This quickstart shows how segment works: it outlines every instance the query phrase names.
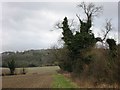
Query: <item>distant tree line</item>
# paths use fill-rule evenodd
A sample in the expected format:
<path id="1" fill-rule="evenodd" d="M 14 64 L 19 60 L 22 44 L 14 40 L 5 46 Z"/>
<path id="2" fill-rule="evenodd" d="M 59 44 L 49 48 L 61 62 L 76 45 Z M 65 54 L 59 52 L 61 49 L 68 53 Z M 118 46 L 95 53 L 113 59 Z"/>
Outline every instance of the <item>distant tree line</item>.
<path id="1" fill-rule="evenodd" d="M 15 65 L 16 69 L 18 67 L 31 67 L 46 66 L 55 65 L 55 61 L 53 57 L 53 55 L 54 54 L 50 53 L 54 51 L 51 49 L 47 49 L 45 50 L 30 50 L 22 52 L 3 52 L 2 55 L 2 67 L 9 67 L 8 62 L 11 62 L 9 61 L 13 60 L 15 61 Z"/>

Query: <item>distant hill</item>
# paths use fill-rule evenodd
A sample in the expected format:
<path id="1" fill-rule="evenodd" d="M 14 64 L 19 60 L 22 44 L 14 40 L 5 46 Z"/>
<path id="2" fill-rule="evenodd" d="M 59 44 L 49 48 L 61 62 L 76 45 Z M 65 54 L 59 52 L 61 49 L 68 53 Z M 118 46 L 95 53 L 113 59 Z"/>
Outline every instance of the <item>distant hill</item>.
<path id="1" fill-rule="evenodd" d="M 0 55 L 2 55 L 2 65 L 0 65 L 0 66 L 7 67 L 7 62 L 10 60 L 14 59 L 16 63 L 16 66 L 19 67 L 31 67 L 42 66 L 51 65 L 55 65 L 55 61 L 56 63 L 54 56 L 53 52 L 52 54 L 53 50 L 51 49 L 43 49 L 41 50 L 30 50 L 22 52 L 4 52 Z"/>

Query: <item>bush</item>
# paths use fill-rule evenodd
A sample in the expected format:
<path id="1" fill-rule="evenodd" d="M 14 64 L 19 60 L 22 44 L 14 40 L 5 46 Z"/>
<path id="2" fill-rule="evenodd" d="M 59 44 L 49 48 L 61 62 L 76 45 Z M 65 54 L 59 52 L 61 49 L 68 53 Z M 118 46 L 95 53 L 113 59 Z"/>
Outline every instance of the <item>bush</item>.
<path id="1" fill-rule="evenodd" d="M 109 57 L 108 50 L 102 49 L 95 49 L 91 51 L 93 54 L 93 59 L 89 67 L 89 75 L 93 78 L 94 78 L 96 82 L 100 83 L 104 82 L 108 83 L 113 81 L 113 77 L 112 73 L 113 71 L 111 69 L 110 61 L 108 57 Z"/>
<path id="2" fill-rule="evenodd" d="M 113 74 L 115 81 L 120 84 L 120 75 L 119 77 L 120 73 L 120 45 L 118 45 L 117 48 L 117 58 L 116 56 L 115 62 L 113 66 L 113 72 L 114 70 Z"/>
<path id="3" fill-rule="evenodd" d="M 61 69 L 65 71 L 72 72 L 72 66 L 73 64 L 71 59 L 70 56 L 69 52 L 67 48 L 63 48 L 59 50 L 59 54 L 58 57 L 59 55 L 58 60 L 59 63 L 58 64 Z"/>
<path id="4" fill-rule="evenodd" d="M 15 65 L 15 61 L 13 59 L 10 61 L 8 61 L 8 67 L 10 70 L 10 74 L 13 75 L 15 74 L 15 70 L 16 66 Z"/>
<path id="5" fill-rule="evenodd" d="M 80 75 L 82 73 L 83 69 L 84 62 L 80 59 L 78 59 L 74 62 L 75 64 L 73 66 L 73 72 L 78 75 Z"/>
<path id="6" fill-rule="evenodd" d="M 26 74 L 27 72 L 27 70 L 25 68 L 24 66 L 20 72 L 20 74 Z"/>
<path id="7" fill-rule="evenodd" d="M 28 67 L 37 67 L 37 65 L 36 65 L 32 63 L 33 64 L 29 64 Z"/>

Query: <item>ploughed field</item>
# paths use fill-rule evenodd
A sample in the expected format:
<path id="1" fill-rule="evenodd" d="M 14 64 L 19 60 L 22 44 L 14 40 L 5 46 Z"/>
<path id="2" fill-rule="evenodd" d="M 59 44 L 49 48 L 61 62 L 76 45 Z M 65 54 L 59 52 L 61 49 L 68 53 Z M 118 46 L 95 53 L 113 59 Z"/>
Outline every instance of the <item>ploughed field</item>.
<path id="1" fill-rule="evenodd" d="M 60 68 L 57 66 L 48 66 L 46 67 L 37 67 L 25 68 L 26 72 L 26 74 L 24 75 L 20 74 L 21 70 L 22 72 L 22 68 L 17 68 L 16 70 L 16 74 L 19 74 L 17 75 L 6 75 L 2 77 L 2 88 L 51 88 L 51 86 L 53 82 L 53 75 L 55 75 Z M 2 71 L 3 74 L 5 74 L 9 73 L 9 69 L 7 68 L 3 68 Z"/>

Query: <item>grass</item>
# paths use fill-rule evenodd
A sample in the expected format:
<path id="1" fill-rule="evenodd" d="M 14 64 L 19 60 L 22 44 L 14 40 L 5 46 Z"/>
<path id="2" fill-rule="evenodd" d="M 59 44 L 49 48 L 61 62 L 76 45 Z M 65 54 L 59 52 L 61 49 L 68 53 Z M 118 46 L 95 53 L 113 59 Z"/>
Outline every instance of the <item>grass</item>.
<path id="1" fill-rule="evenodd" d="M 53 85 L 52 83 L 52 88 L 80 88 L 78 86 L 69 79 L 64 77 L 62 74 L 57 74 L 53 76 L 54 80 Z"/>

